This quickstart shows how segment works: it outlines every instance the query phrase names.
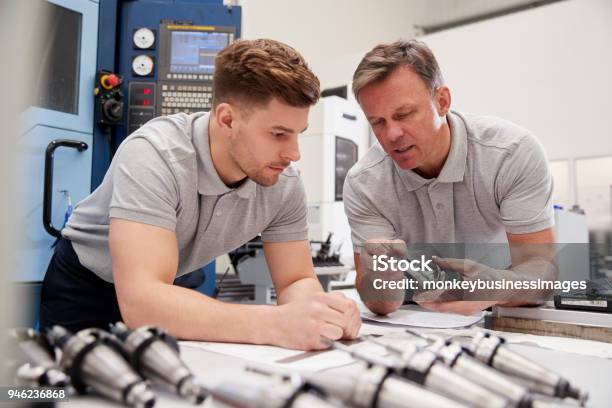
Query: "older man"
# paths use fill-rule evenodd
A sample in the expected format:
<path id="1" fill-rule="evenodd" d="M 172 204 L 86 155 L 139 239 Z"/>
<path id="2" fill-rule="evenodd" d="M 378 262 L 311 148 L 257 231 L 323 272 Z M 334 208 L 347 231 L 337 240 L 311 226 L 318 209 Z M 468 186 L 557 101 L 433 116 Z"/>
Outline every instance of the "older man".
<path id="1" fill-rule="evenodd" d="M 471 115 L 451 111 L 451 92 L 444 82 L 441 71 L 431 50 L 422 42 L 411 40 L 379 45 L 365 55 L 354 73 L 353 90 L 379 142 L 350 170 L 344 185 L 345 210 L 351 227 L 357 270 L 357 286 L 366 304 L 374 312 L 384 314 L 391 312 L 401 305 L 403 296 L 380 300 L 368 295 L 372 293 L 369 265 L 362 265 L 359 256 L 368 240 L 414 244 L 437 243 L 475 243 L 504 242 L 521 251 L 511 251 L 513 268 L 504 272 L 488 270 L 489 276 L 532 279 L 537 276 L 550 277 L 550 246 L 533 244 L 553 244 L 552 180 L 542 147 L 530 132 L 511 123 L 497 118 Z M 478 301 L 422 302 L 423 306 L 442 311 L 470 313 L 500 302 L 492 297 Z M 465 278 L 475 274 L 475 264 L 449 259 L 438 259 L 438 265 L 448 270 L 459 271 Z"/>

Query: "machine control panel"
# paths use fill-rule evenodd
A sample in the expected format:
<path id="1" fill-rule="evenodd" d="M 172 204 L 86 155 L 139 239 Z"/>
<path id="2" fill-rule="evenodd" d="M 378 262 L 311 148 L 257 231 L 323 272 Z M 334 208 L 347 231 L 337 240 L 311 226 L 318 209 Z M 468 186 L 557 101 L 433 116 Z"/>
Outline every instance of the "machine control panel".
<path id="1" fill-rule="evenodd" d="M 160 98 L 161 110 L 160 115 L 166 115 L 181 112 L 190 112 L 204 110 L 210 110 L 212 99 L 212 88 L 210 84 L 206 85 L 199 85 L 163 84 Z"/>
<path id="2" fill-rule="evenodd" d="M 143 79 L 152 78 L 152 82 L 138 81 L 129 83 L 128 124 L 128 135 L 154 117 L 179 113 L 191 113 L 210 110 L 212 105 L 212 88 L 215 56 L 236 38 L 236 28 L 202 25 L 195 25 L 188 23 L 163 20 L 158 28 L 138 27 L 133 31 L 133 48 L 144 53 L 135 55 L 132 61 L 132 75 Z"/>
<path id="3" fill-rule="evenodd" d="M 99 1 L 49 0 L 53 3 L 60 2 L 86 4 L 98 10 L 92 17 L 97 34 L 93 43 L 97 43 L 97 52 L 91 44 L 82 55 L 77 52 L 76 58 L 84 61 L 92 55 L 95 72 L 107 71 L 122 78 L 111 98 L 101 98 L 111 94 L 98 80 L 94 86 L 101 88 L 94 101 L 98 110 L 109 113 L 102 124 L 99 113 L 95 115 L 94 140 L 92 154 L 92 190 L 101 184 L 110 165 L 113 155 L 124 140 L 152 119 L 159 116 L 210 110 L 212 103 L 212 87 L 215 73 L 214 64 L 219 51 L 241 37 L 242 6 L 220 0 L 159 0 Z M 61 25 L 77 31 L 86 28 L 85 20 L 74 19 L 81 14 L 75 13 L 68 23 Z M 92 101 L 83 101 L 79 109 L 80 113 Z M 91 124 L 86 120 L 82 128 L 85 133 Z M 66 51 L 66 44 L 60 44 L 60 50 Z M 79 83 L 78 71 L 75 77 Z M 76 34 L 68 37 L 79 38 Z M 76 51 L 80 50 L 76 41 Z M 60 58 L 67 53 L 59 53 Z M 67 90 L 62 93 L 70 96 Z"/>
<path id="4" fill-rule="evenodd" d="M 214 72 L 214 63 L 216 55 L 229 44 L 234 41 L 235 33 L 235 27 L 222 27 L 195 25 L 162 24 L 159 31 L 160 35 L 160 58 L 158 77 L 158 82 L 160 90 L 157 101 L 157 115 L 166 115 L 181 112 L 190 113 L 210 110 L 212 102 L 212 83 Z"/>
<path id="5" fill-rule="evenodd" d="M 133 43 L 134 49 L 139 49 L 146 50 L 153 49 L 155 44 L 156 37 L 155 30 L 146 27 L 142 27 L 134 30 L 133 39 Z"/>
<path id="6" fill-rule="evenodd" d="M 155 117 L 155 109 L 154 105 L 156 89 L 155 83 L 149 82 L 131 82 L 129 86 L 129 99 L 128 103 L 129 111 L 129 115 L 128 119 L 129 125 L 129 134 L 136 130 L 147 122 Z"/>

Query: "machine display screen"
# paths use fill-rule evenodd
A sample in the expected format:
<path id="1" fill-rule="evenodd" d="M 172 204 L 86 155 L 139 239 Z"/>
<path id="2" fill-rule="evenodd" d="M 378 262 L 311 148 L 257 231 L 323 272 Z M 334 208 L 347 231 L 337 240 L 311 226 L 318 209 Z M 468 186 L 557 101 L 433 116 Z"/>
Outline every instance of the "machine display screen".
<path id="1" fill-rule="evenodd" d="M 213 74 L 214 70 L 214 61 L 217 53 L 229 44 L 230 34 L 222 32 L 182 31 L 173 31 L 171 34 L 171 51 L 170 72 L 180 74 Z"/>

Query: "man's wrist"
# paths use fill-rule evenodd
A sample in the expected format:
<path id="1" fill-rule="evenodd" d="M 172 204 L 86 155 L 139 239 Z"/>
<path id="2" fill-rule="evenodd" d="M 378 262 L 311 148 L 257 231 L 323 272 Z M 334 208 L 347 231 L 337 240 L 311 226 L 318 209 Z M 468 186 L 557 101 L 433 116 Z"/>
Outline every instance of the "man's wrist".
<path id="1" fill-rule="evenodd" d="M 278 344 L 280 335 L 282 334 L 282 330 L 279 326 L 280 319 L 279 317 L 282 306 L 260 305 L 262 306 L 249 306 L 255 308 L 256 308 L 252 321 L 254 325 L 251 330 L 251 342 L 255 344 L 264 344 L 273 345 Z"/>
<path id="2" fill-rule="evenodd" d="M 303 278 L 296 281 L 284 288 L 282 292 L 278 294 L 278 304 L 281 305 L 295 301 L 305 299 L 316 293 L 324 292 L 316 277 L 306 277 L 308 278 Z"/>

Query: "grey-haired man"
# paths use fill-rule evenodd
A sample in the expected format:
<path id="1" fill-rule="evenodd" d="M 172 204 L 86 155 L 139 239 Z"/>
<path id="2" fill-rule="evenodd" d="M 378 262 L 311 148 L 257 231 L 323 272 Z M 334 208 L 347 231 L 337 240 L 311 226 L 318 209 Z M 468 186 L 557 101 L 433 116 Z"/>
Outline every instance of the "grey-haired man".
<path id="1" fill-rule="evenodd" d="M 469 115 L 451 111 L 451 92 L 445 84 L 434 55 L 424 43 L 414 40 L 379 45 L 365 55 L 354 74 L 353 90 L 379 142 L 350 170 L 344 185 L 345 210 L 352 230 L 358 289 L 367 306 L 376 313 L 387 314 L 399 308 L 404 295 L 387 300 L 376 300 L 366 295 L 370 282 L 359 257 L 367 240 L 415 243 L 509 243 L 513 266 L 524 265 L 526 260 L 530 261 L 529 271 L 540 271 L 529 276 L 552 277 L 550 245 L 531 245 L 553 243 L 552 181 L 545 154 L 540 144 L 530 132 L 511 123 L 497 118 Z M 469 314 L 500 302 L 492 299 L 478 301 L 420 302 L 424 306 L 435 310 Z M 459 260 L 437 259 L 438 266 L 458 271 L 465 277 L 474 271 L 474 265 Z M 512 268 L 496 275 L 518 279 L 522 277 L 522 271 Z M 512 247 L 522 247 L 522 251 L 513 251 Z"/>

